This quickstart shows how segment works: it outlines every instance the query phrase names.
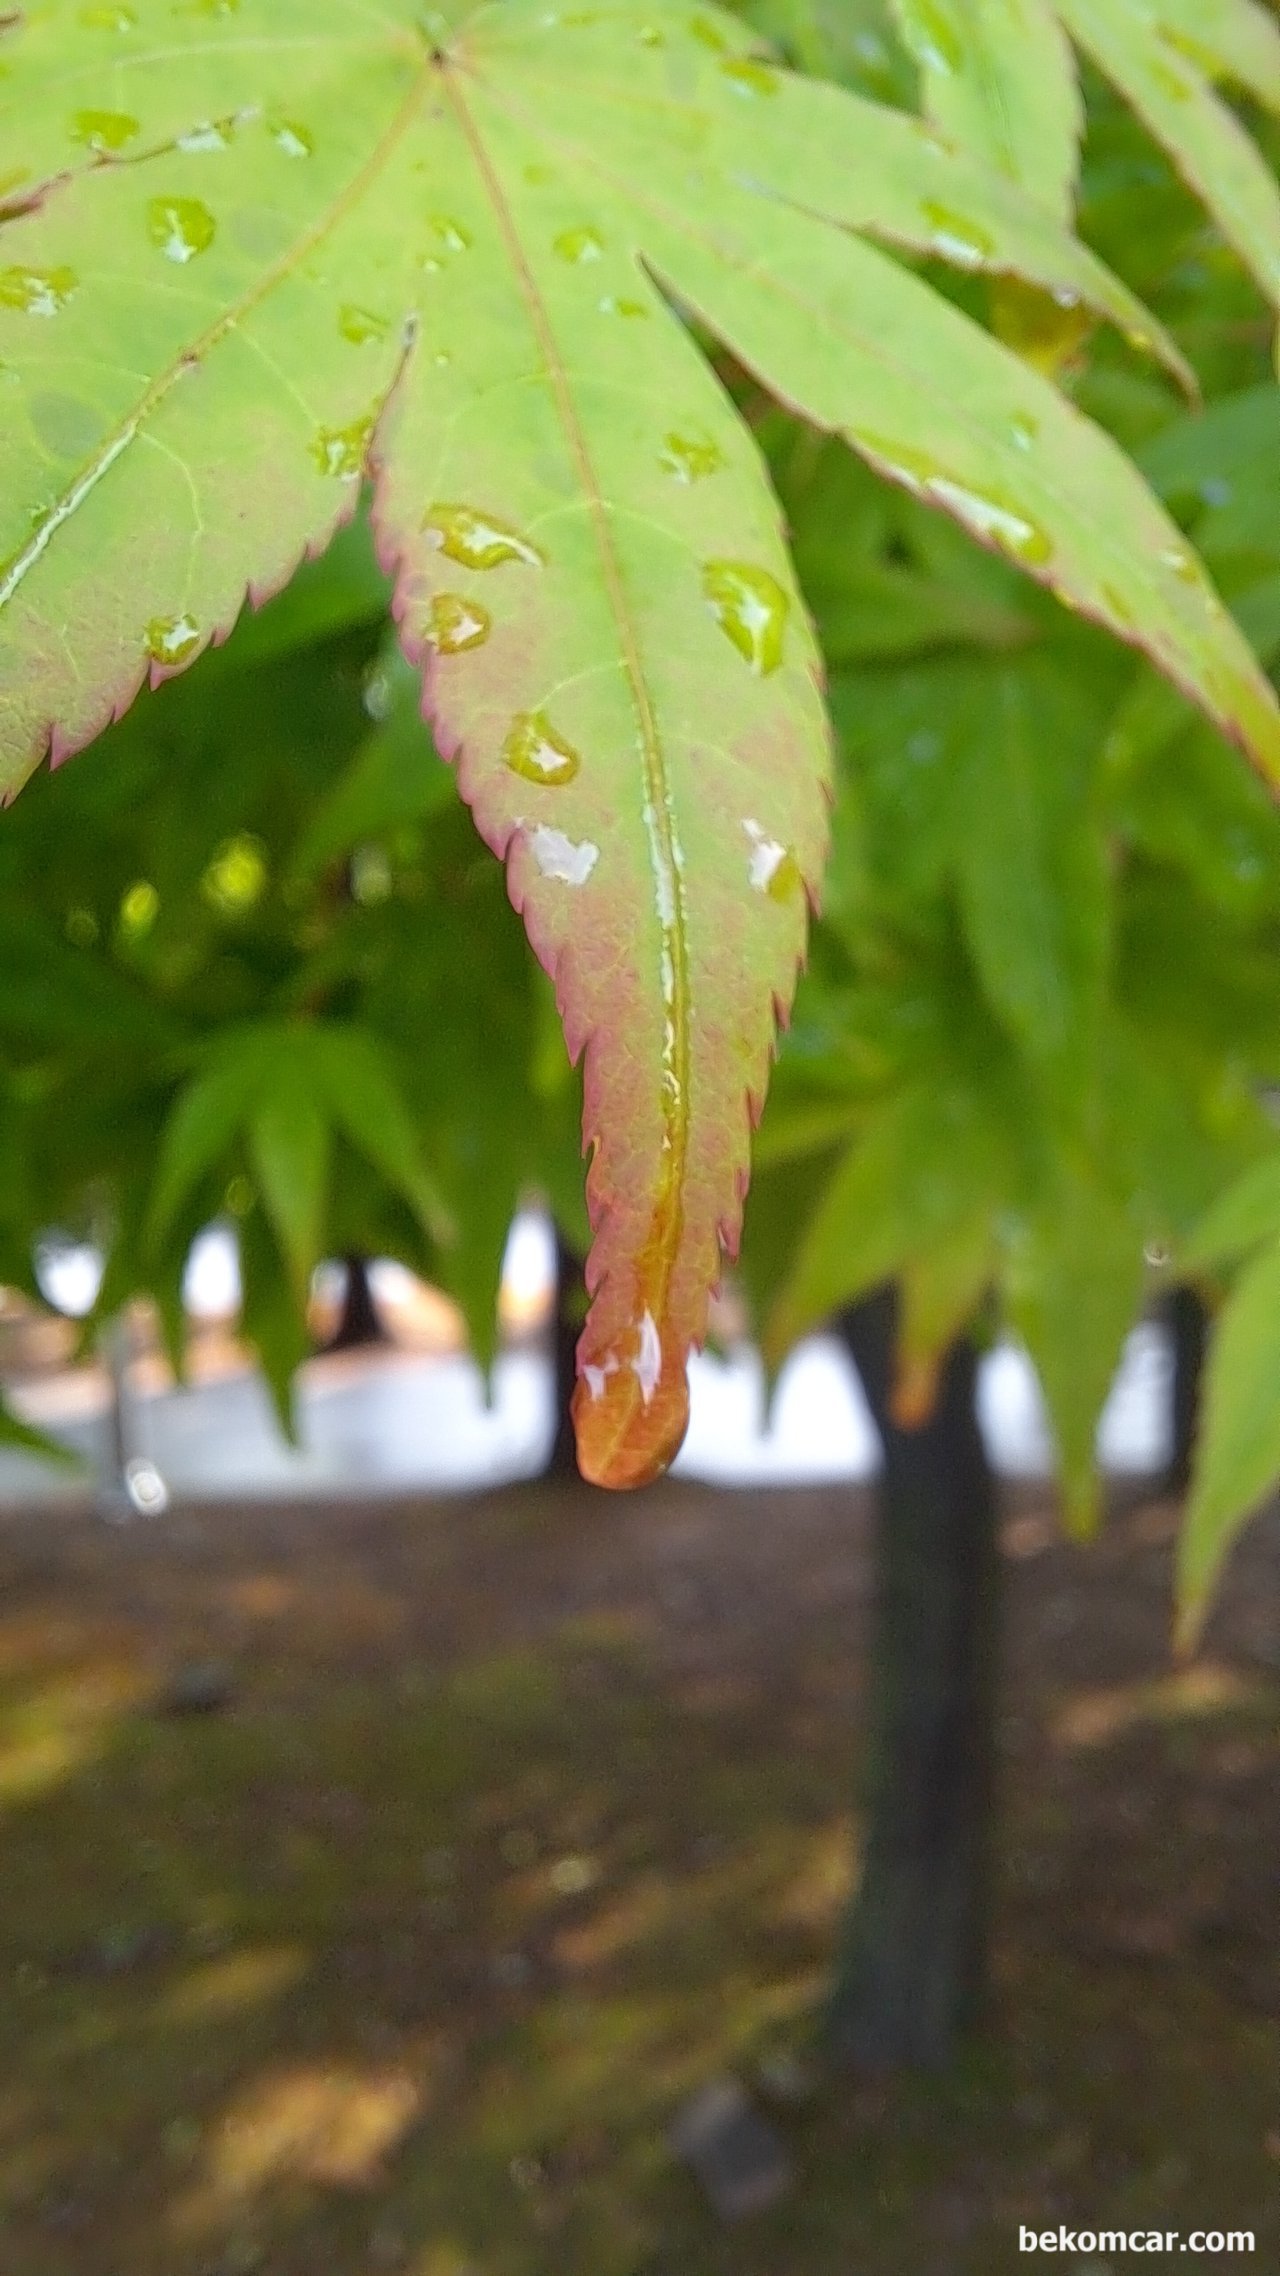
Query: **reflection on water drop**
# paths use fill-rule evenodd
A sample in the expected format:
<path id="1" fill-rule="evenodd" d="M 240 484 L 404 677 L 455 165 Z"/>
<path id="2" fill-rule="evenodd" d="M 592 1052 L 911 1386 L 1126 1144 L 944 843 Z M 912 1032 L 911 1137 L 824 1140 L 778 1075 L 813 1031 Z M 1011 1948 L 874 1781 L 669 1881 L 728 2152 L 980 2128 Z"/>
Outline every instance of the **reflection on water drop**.
<path id="1" fill-rule="evenodd" d="M 528 780 L 548 786 L 560 786 L 572 780 L 579 771 L 580 759 L 574 748 L 555 732 L 545 714 L 538 711 L 517 716 L 504 745 L 503 758 L 510 770 Z"/>
<path id="2" fill-rule="evenodd" d="M 645 1407 L 649 1405 L 657 1389 L 662 1369 L 661 1343 L 652 1313 L 646 1308 L 637 1327 L 637 1352 L 631 1363 Z"/>
<path id="3" fill-rule="evenodd" d="M 319 430 L 310 447 L 312 457 L 322 474 L 346 480 L 357 479 L 363 470 L 374 423 L 372 417 L 367 416 L 344 427 Z"/>
<path id="4" fill-rule="evenodd" d="M 936 201 L 923 200 L 922 210 L 930 228 L 934 245 L 939 252 L 957 265 L 974 268 L 981 266 L 995 251 L 995 240 L 985 229 L 971 219 Z"/>
<path id="5" fill-rule="evenodd" d="M 1058 307 L 1065 310 L 1073 310 L 1080 306 L 1081 297 L 1078 291 L 1065 285 L 1058 285 L 1052 289 L 1051 297 Z"/>
<path id="6" fill-rule="evenodd" d="M 216 233 L 216 224 L 213 216 L 201 201 L 188 198 L 154 198 L 148 204 L 148 230 L 152 242 L 169 260 L 184 265 L 209 247 Z"/>
<path id="7" fill-rule="evenodd" d="M 741 825 L 750 845 L 748 860 L 748 880 L 753 889 L 779 902 L 786 902 L 802 885 L 801 873 L 794 854 L 779 841 L 769 838 L 756 820 L 747 817 Z"/>
<path id="8" fill-rule="evenodd" d="M 1040 526 L 1006 503 L 942 476 L 935 476 L 927 483 L 930 494 L 961 517 L 975 533 L 1028 567 L 1043 565 L 1052 557 L 1052 542 Z"/>
<path id="9" fill-rule="evenodd" d="M 1011 439 L 1020 450 L 1031 450 L 1039 432 L 1038 422 L 1023 413 L 1012 420 L 1010 426 Z"/>
<path id="10" fill-rule="evenodd" d="M 122 112 L 103 110 L 83 110 L 75 114 L 71 123 L 71 139 L 99 153 L 114 153 L 123 149 L 140 131 L 140 123 L 137 118 Z"/>
<path id="11" fill-rule="evenodd" d="M 599 857 L 599 847 L 589 840 L 577 842 L 571 840 L 563 832 L 540 824 L 531 833 L 529 843 L 539 870 L 546 877 L 575 887 L 583 885 L 591 875 Z"/>
<path id="12" fill-rule="evenodd" d="M 69 267 L 62 266 L 49 270 L 15 267 L 0 270 L 0 305 L 37 317 L 51 318 L 65 306 L 78 285 L 78 276 Z"/>
<path id="13" fill-rule="evenodd" d="M 903 27 L 906 40 L 917 60 L 924 67 L 950 77 L 963 71 L 964 50 L 945 0 L 913 0 L 909 16 Z"/>
<path id="14" fill-rule="evenodd" d="M 647 319 L 650 314 L 649 308 L 643 303 L 633 298 L 605 296 L 598 303 L 598 308 L 601 313 L 615 315 L 624 319 Z"/>
<path id="15" fill-rule="evenodd" d="M 1159 561 L 1181 580 L 1190 583 L 1198 582 L 1198 570 L 1196 561 L 1189 549 L 1181 546 L 1171 545 L 1162 549 L 1159 554 Z"/>
<path id="16" fill-rule="evenodd" d="M 777 669 L 783 660 L 789 596 L 773 574 L 749 564 L 721 560 L 708 562 L 703 569 L 703 588 L 708 605 L 723 631 L 756 674 L 763 676 Z"/>
<path id="17" fill-rule="evenodd" d="M 313 153 L 314 143 L 310 130 L 293 120 L 276 116 L 267 121 L 267 130 L 271 139 L 285 156 L 296 159 L 309 157 Z"/>
<path id="18" fill-rule="evenodd" d="M 176 138 L 176 148 L 187 154 L 223 151 L 230 146 L 234 133 L 234 121 L 230 118 L 217 121 L 202 121 Z"/>
<path id="19" fill-rule="evenodd" d="M 343 337 L 354 344 L 363 344 L 372 340 L 383 340 L 390 330 L 390 319 L 351 302 L 340 306 L 337 321 L 339 331 Z"/>
<path id="20" fill-rule="evenodd" d="M 479 603 L 449 592 L 440 592 L 432 596 L 428 613 L 428 637 L 433 647 L 443 654 L 456 654 L 481 646 L 488 639 L 491 629 L 491 617 Z"/>
<path id="21" fill-rule="evenodd" d="M 199 627 L 191 616 L 185 614 L 172 618 L 156 618 L 148 624 L 146 632 L 146 649 L 155 662 L 164 666 L 173 667 L 184 661 L 199 644 Z"/>
<path id="22" fill-rule="evenodd" d="M 735 56 L 725 58 L 719 66 L 721 73 L 737 93 L 745 97 L 774 96 L 779 92 L 779 80 L 776 71 L 767 64 L 752 58 Z"/>
<path id="23" fill-rule="evenodd" d="M 688 485 L 713 474 L 725 465 L 724 455 L 714 441 L 707 435 L 692 435 L 673 430 L 666 434 L 660 460 L 663 470 L 678 482 Z"/>
<path id="24" fill-rule="evenodd" d="M 450 253 L 459 254 L 470 249 L 473 241 L 470 233 L 461 223 L 450 217 L 441 215 L 429 216 L 428 226 L 435 241 Z"/>
<path id="25" fill-rule="evenodd" d="M 561 232 L 553 239 L 553 250 L 563 260 L 572 264 L 580 264 L 598 261 L 603 257 L 604 248 L 603 241 L 598 232 L 589 226 L 584 225 Z"/>
<path id="26" fill-rule="evenodd" d="M 473 570 L 492 570 L 509 561 L 542 567 L 545 557 L 537 547 L 499 520 L 462 505 L 433 504 L 420 525 L 433 544 L 448 557 Z"/>

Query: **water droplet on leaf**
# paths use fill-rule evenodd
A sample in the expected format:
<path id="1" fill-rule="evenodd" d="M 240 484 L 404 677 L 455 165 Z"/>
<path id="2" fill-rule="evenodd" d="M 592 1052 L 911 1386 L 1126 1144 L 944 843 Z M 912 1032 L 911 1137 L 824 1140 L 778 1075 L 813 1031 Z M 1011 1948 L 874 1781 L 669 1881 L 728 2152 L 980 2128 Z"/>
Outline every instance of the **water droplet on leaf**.
<path id="1" fill-rule="evenodd" d="M 649 308 L 643 303 L 633 298 L 606 296 L 598 302 L 598 308 L 601 313 L 615 315 L 624 319 L 647 319 L 650 314 Z"/>
<path id="2" fill-rule="evenodd" d="M 491 629 L 491 619 L 487 611 L 478 603 L 448 592 L 440 592 L 431 597 L 428 619 L 428 636 L 433 646 L 443 654 L 457 654 L 480 646 L 488 639 Z"/>
<path id="3" fill-rule="evenodd" d="M 188 198 L 154 198 L 148 204 L 148 230 L 152 242 L 169 260 L 184 265 L 209 247 L 216 233 L 216 224 L 213 216 L 201 201 Z"/>
<path id="4" fill-rule="evenodd" d="M 718 55 L 724 55 L 728 49 L 727 39 L 718 26 L 704 16 L 695 16 L 690 20 L 689 29 L 691 36 Z"/>
<path id="5" fill-rule="evenodd" d="M 688 485 L 713 474 L 725 465 L 724 454 L 709 436 L 688 434 L 673 430 L 665 436 L 660 462 L 665 472 L 678 482 Z"/>
<path id="6" fill-rule="evenodd" d="M 372 417 L 367 416 L 342 428 L 320 429 L 311 446 L 311 454 L 322 474 L 344 479 L 355 479 L 362 473 L 374 423 Z"/>
<path id="7" fill-rule="evenodd" d="M 1011 439 L 1020 450 L 1031 450 L 1039 432 L 1038 422 L 1029 416 L 1024 414 L 1016 417 L 1011 421 L 1010 429 Z"/>
<path id="8" fill-rule="evenodd" d="M 664 47 L 666 43 L 666 36 L 659 26 L 648 24 L 640 27 L 636 35 L 637 43 L 647 48 L 654 49 Z"/>
<path id="9" fill-rule="evenodd" d="M 1173 545 L 1161 549 L 1159 556 L 1161 563 L 1180 579 L 1189 583 L 1198 583 L 1198 570 L 1194 556 L 1187 548 Z"/>
<path id="10" fill-rule="evenodd" d="M 652 1313 L 646 1308 L 637 1327 L 637 1351 L 631 1363 L 632 1369 L 640 1388 L 644 1406 L 650 1404 L 660 1382 L 662 1367 L 661 1343 Z"/>
<path id="11" fill-rule="evenodd" d="M 338 328 L 343 337 L 354 344 L 363 344 L 372 340 L 383 340 L 390 330 L 390 319 L 352 303 L 346 303 L 338 310 Z"/>
<path id="12" fill-rule="evenodd" d="M 187 154 L 222 151 L 230 147 L 234 132 L 234 121 L 230 118 L 218 121 L 202 121 L 176 138 L 176 148 Z"/>
<path id="13" fill-rule="evenodd" d="M 71 126 L 71 139 L 87 146 L 96 152 L 114 153 L 123 149 L 140 132 L 140 123 L 137 118 L 122 112 L 102 110 L 84 110 L 75 114 Z"/>
<path id="14" fill-rule="evenodd" d="M 62 266 L 49 270 L 12 267 L 0 271 L 0 304 L 34 316 L 51 318 L 67 304 L 79 281 L 75 272 L 67 267 Z"/>
<path id="15" fill-rule="evenodd" d="M 199 629 L 194 619 L 186 614 L 175 617 L 154 619 L 149 623 L 146 633 L 146 649 L 155 662 L 167 667 L 174 667 L 190 656 L 199 643 Z"/>
<path id="16" fill-rule="evenodd" d="M 583 885 L 591 875 L 599 857 L 599 847 L 589 840 L 574 842 L 562 832 L 540 824 L 531 833 L 529 843 L 539 870 L 545 877 L 577 887 Z"/>
<path id="17" fill-rule="evenodd" d="M 275 117 L 268 121 L 268 131 L 272 140 L 284 155 L 296 160 L 311 156 L 314 148 L 313 138 L 309 130 L 296 121 Z"/>
<path id="18" fill-rule="evenodd" d="M 572 264 L 580 264 L 598 261 L 604 256 L 603 240 L 592 227 L 585 225 L 560 232 L 553 241 L 553 249 L 561 259 Z"/>
<path id="19" fill-rule="evenodd" d="M 938 251 L 959 266 L 977 268 L 995 252 L 995 242 L 991 234 L 971 219 L 936 201 L 923 200 L 922 210 L 930 227 L 934 244 Z"/>
<path id="20" fill-rule="evenodd" d="M 779 902 L 785 902 L 801 887 L 802 879 L 794 854 L 779 841 L 769 838 L 757 821 L 748 817 L 742 826 L 751 846 L 748 861 L 748 878 L 752 888 Z"/>
<path id="21" fill-rule="evenodd" d="M 434 215 L 429 218 L 428 226 L 435 241 L 450 253 L 459 254 L 470 249 L 473 241 L 470 232 L 458 221 L 448 216 Z"/>
<path id="22" fill-rule="evenodd" d="M 87 29 L 110 31 L 118 33 L 127 32 L 136 26 L 137 18 L 133 9 L 124 5 L 100 5 L 81 8 L 78 21 Z"/>
<path id="23" fill-rule="evenodd" d="M 911 51 L 921 65 L 947 76 L 962 72 L 964 60 L 963 48 L 947 8 L 936 4 L 936 0 L 913 0 L 910 19 L 904 30 Z"/>
<path id="24" fill-rule="evenodd" d="M 783 661 L 786 626 L 790 603 L 788 593 L 770 572 L 752 565 L 723 560 L 707 562 L 703 572 L 703 589 L 709 607 L 725 634 L 755 672 L 763 676 L 777 669 Z"/>
<path id="25" fill-rule="evenodd" d="M 504 746 L 503 759 L 510 770 L 528 780 L 548 786 L 560 786 L 572 780 L 579 770 L 580 760 L 578 752 L 554 731 L 544 712 L 539 711 L 517 716 Z"/>
<path id="26" fill-rule="evenodd" d="M 1043 565 L 1052 557 L 1052 541 L 1039 526 L 1011 505 L 938 474 L 926 484 L 930 494 L 961 517 L 976 533 L 1027 567 Z"/>
<path id="27" fill-rule="evenodd" d="M 775 70 L 767 64 L 752 58 L 735 56 L 725 58 L 720 65 L 720 71 L 736 92 L 745 97 L 774 96 L 779 92 L 779 78 Z"/>
<path id="28" fill-rule="evenodd" d="M 477 570 L 492 570 L 509 561 L 542 567 L 545 558 L 538 548 L 499 520 L 462 505 L 438 504 L 431 506 L 421 525 L 438 549 L 462 565 Z"/>

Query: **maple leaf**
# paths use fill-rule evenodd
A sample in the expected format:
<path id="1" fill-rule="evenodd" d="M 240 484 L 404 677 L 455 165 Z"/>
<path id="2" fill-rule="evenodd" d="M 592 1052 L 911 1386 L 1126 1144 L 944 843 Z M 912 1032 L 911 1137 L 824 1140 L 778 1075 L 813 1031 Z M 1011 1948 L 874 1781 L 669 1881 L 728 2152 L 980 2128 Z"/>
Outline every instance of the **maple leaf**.
<path id="1" fill-rule="evenodd" d="M 0 795 L 88 740 L 139 691 L 184 667 L 349 518 L 365 474 L 405 654 L 423 667 L 427 715 L 555 986 L 571 1053 L 584 1056 L 592 1250 L 576 1412 L 584 1473 L 610 1486 L 639 1483 L 670 1460 L 687 1423 L 686 1359 L 738 1226 L 778 1017 L 786 1017 L 825 854 L 831 758 L 817 654 L 758 450 L 682 319 L 694 319 L 776 395 L 1153 659 L 1272 774 L 1280 773 L 1280 722 L 1271 690 L 1186 543 L 1120 450 L 1044 382 L 872 239 L 1024 280 L 1117 322 L 1186 376 L 1176 350 L 1142 308 L 1056 221 L 987 167 L 901 115 L 776 69 L 731 17 L 669 5 L 388 7 L 375 16 L 335 0 L 114 0 L 42 9 L 5 33 L 0 324 Z"/>

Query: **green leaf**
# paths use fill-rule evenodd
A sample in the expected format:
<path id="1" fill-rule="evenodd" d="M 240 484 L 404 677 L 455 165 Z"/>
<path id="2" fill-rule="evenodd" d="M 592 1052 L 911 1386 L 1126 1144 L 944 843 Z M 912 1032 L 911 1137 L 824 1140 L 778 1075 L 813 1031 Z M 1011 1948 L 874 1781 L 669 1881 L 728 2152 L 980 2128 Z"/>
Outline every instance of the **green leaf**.
<path id="1" fill-rule="evenodd" d="M 424 1163 L 418 1137 L 385 1052 L 376 1037 L 349 1026 L 322 1024 L 309 1031 L 310 1053 L 330 1116 L 394 1189 L 409 1202 L 430 1240 L 446 1240 L 451 1236 L 448 1214 Z"/>
<path id="2" fill-rule="evenodd" d="M 288 1264 L 293 1297 L 300 1310 L 305 1310 L 312 1275 L 320 1259 L 331 1157 L 330 1125 L 308 1090 L 285 1079 L 256 1105 L 249 1127 L 251 1154 L 271 1224 Z"/>
<path id="3" fill-rule="evenodd" d="M 425 667 L 428 713 L 557 991 L 572 1054 L 584 1054 L 594 1301 L 581 1349 L 580 1449 L 588 1474 L 619 1485 L 653 1474 L 677 1445 L 687 1416 L 686 1353 L 705 1325 L 707 1292 L 737 1238 L 751 1127 L 766 1085 L 776 1015 L 788 1006 L 825 847 L 828 756 L 815 653 L 757 451 L 676 312 L 692 318 L 803 415 L 1156 659 L 1266 766 L 1280 770 L 1275 699 L 1177 533 L 1112 443 L 959 311 L 854 231 L 1072 294 L 1175 354 L 1131 296 L 1015 187 L 898 115 L 764 63 L 731 18 L 656 2 L 551 20 L 540 0 L 353 19 L 346 7 L 263 0 L 258 37 L 246 39 L 235 13 L 174 16 L 159 46 L 133 24 L 32 13 L 7 39 L 5 150 L 31 203 L 4 223 L 0 356 L 18 379 L 0 444 L 0 782 L 11 792 L 38 761 L 86 742 L 135 692 L 185 665 L 353 514 L 363 473 L 406 652 Z M 68 125 L 67 70 L 111 72 L 112 124 Z"/>
<path id="4" fill-rule="evenodd" d="M 174 1217 L 202 1178 L 213 1168 L 245 1125 L 278 1068 L 281 1040 L 278 1031 L 255 1028 L 234 1031 L 220 1039 L 208 1061 L 180 1094 L 162 1133 L 144 1238 L 148 1246 L 157 1251 Z"/>
<path id="5" fill-rule="evenodd" d="M 970 948 L 990 1003 L 1031 1058 L 1051 1066 L 1084 1049 L 1101 998 L 1110 939 L 1110 883 L 1103 835 L 1090 809 L 1090 770 L 1097 737 L 1093 707 L 1050 662 L 1034 657 L 1027 663 L 982 673 L 956 726 L 960 778 L 956 786 L 956 852 L 960 905 Z"/>
<path id="6" fill-rule="evenodd" d="M 1228 1550 L 1242 1524 L 1280 1476 L 1280 1243 L 1267 1248 L 1243 1271 L 1215 1323 L 1206 1372 L 1201 1428 L 1190 1497 L 1179 1542 L 1177 1566 L 1178 1637 L 1185 1649 L 1195 1642 Z"/>
<path id="7" fill-rule="evenodd" d="M 0 1395 L 0 1447 L 8 1447 L 37 1455 L 63 1468 L 80 1469 L 84 1467 L 83 1458 L 74 1450 L 18 1417 Z"/>
<path id="8" fill-rule="evenodd" d="M 418 676 L 395 649 L 379 665 L 374 682 L 385 692 L 386 714 L 359 745 L 342 776 L 312 810 L 291 864 L 291 877 L 298 882 L 308 880 L 361 843 L 381 838 L 406 822 L 423 820 L 453 797 L 453 784 L 420 717 Z"/>
<path id="9" fill-rule="evenodd" d="M 1257 1161 L 1218 1197 L 1180 1249 L 1180 1262 L 1189 1267 L 1232 1264 L 1260 1245 L 1280 1240 L 1280 1152 L 1270 1152 Z"/>
<path id="10" fill-rule="evenodd" d="M 1128 1334 L 1140 1310 L 1144 1279 L 1141 1241 L 1126 1207 L 1087 1165 L 1063 1166 L 1036 1204 L 1009 1229 L 1002 1280 L 1008 1313 L 1036 1365 L 1057 1442 L 1066 1522 L 1077 1535 L 1091 1532 L 1100 1514 L 1095 1449 L 1099 1421 Z"/>
<path id="11" fill-rule="evenodd" d="M 1280 91 L 1280 36 L 1257 11 L 1242 4 L 1196 8 L 1193 23 L 1185 0 L 1172 7 L 1159 0 L 1155 23 L 1146 11 L 1110 0 L 1056 0 L 1058 11 L 1075 40 L 1131 104 L 1201 200 L 1273 305 L 1280 305 L 1280 190 L 1262 153 L 1205 75 L 1205 64 L 1233 72 L 1274 104 Z M 1175 36 L 1163 36 L 1159 19 Z"/>
<path id="12" fill-rule="evenodd" d="M 1070 46 L 1049 0 L 893 0 L 903 36 L 919 63 L 926 114 L 945 134 L 1022 183 L 1046 206 L 1065 219 L 1071 214 L 1083 115 Z"/>

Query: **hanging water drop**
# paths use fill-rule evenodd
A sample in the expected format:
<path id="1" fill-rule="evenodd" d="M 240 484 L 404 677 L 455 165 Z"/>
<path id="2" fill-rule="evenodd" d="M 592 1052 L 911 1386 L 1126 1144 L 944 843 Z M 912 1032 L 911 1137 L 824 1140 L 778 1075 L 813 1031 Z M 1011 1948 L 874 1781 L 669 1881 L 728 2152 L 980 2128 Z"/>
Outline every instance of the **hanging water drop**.
<path id="1" fill-rule="evenodd" d="M 709 436 L 684 433 L 674 430 L 667 433 L 659 462 L 666 473 L 681 484 L 690 485 L 713 474 L 725 465 L 725 458 L 718 446 Z"/>
<path id="2" fill-rule="evenodd" d="M 311 445 L 311 455 L 321 474 L 345 480 L 357 479 L 363 471 L 374 424 L 372 417 L 367 416 L 341 428 L 326 428 L 319 430 Z"/>
<path id="3" fill-rule="evenodd" d="M 532 831 L 529 841 L 537 866 L 543 876 L 576 887 L 583 886 L 591 875 L 599 858 L 599 847 L 589 840 L 574 842 L 562 832 L 540 824 Z"/>
<path id="4" fill-rule="evenodd" d="M 98 154 L 114 154 L 122 150 L 140 132 L 140 123 L 136 117 L 122 112 L 103 110 L 83 110 L 74 115 L 71 125 L 71 139 L 86 146 Z"/>
<path id="5" fill-rule="evenodd" d="M 67 304 L 79 281 L 75 272 L 68 267 L 62 266 L 50 270 L 16 267 L 0 270 L 0 305 L 37 317 L 52 318 Z"/>
<path id="6" fill-rule="evenodd" d="M 586 224 L 560 232 L 553 240 L 553 250 L 564 261 L 577 265 L 600 261 L 604 256 L 604 243 L 598 232 Z"/>
<path id="7" fill-rule="evenodd" d="M 936 250 L 958 266 L 978 268 L 995 252 L 995 242 L 991 234 L 970 218 L 936 201 L 922 200 L 922 211 L 929 225 Z"/>

